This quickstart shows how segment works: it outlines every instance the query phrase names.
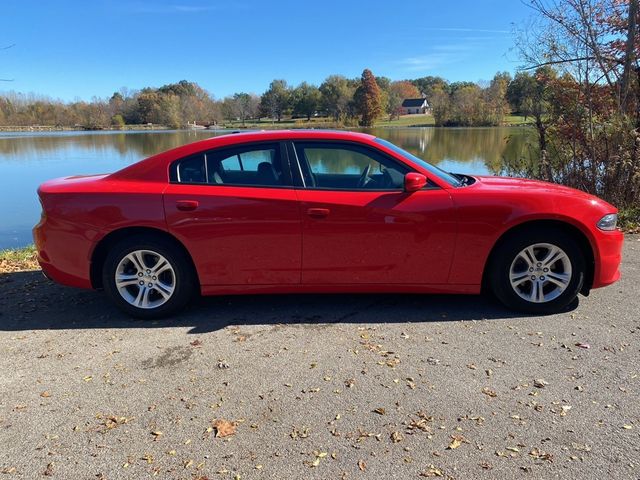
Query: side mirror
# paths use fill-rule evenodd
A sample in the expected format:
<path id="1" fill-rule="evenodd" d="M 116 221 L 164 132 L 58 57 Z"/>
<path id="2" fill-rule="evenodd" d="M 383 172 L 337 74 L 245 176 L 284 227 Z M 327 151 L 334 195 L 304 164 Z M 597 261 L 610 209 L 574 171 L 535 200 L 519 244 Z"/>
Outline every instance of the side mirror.
<path id="1" fill-rule="evenodd" d="M 415 172 L 410 172 L 405 175 L 404 180 L 404 188 L 405 192 L 413 192 L 421 189 L 425 186 L 427 182 L 427 178 L 423 175 Z"/>

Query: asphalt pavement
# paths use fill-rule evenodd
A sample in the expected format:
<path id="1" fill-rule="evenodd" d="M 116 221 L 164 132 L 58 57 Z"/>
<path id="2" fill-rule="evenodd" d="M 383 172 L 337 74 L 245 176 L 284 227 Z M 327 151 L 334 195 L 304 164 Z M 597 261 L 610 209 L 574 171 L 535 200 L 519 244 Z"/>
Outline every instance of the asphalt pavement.
<path id="1" fill-rule="evenodd" d="M 218 297 L 198 300 L 184 313 L 172 319 L 150 322 L 129 319 L 113 308 L 102 293 L 65 288 L 47 281 L 37 271 L 0 275 L 0 478 L 118 479 L 122 478 L 219 479 L 362 479 L 438 477 L 461 479 L 639 479 L 640 467 L 640 236 L 627 236 L 620 282 L 581 298 L 568 312 L 547 316 L 526 316 L 508 311 L 489 298 L 477 296 L 373 295 L 283 295 Z"/>

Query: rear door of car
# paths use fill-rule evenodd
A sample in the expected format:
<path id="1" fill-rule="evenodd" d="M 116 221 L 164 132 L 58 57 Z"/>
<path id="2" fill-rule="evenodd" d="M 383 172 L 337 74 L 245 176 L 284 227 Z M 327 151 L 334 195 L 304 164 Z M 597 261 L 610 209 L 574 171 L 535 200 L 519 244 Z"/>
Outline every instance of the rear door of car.
<path id="1" fill-rule="evenodd" d="M 203 286 L 294 285 L 301 283 L 301 215 L 296 191 L 293 186 L 285 144 L 280 142 L 260 142 L 204 152 L 174 162 L 170 167 L 170 183 L 164 194 L 164 206 L 169 229 L 189 250 L 194 260 Z"/>
<path id="2" fill-rule="evenodd" d="M 455 226 L 452 201 L 447 190 L 431 184 L 422 190 L 410 193 L 403 191 L 404 174 L 412 170 L 409 166 L 373 148 L 350 142 L 322 141 L 296 141 L 291 143 L 289 156 L 297 162 L 301 187 L 299 191 L 303 221 L 302 283 L 310 285 L 399 284 L 446 284 L 455 244 Z M 364 180 L 363 174 L 368 165 L 369 169 Z"/>

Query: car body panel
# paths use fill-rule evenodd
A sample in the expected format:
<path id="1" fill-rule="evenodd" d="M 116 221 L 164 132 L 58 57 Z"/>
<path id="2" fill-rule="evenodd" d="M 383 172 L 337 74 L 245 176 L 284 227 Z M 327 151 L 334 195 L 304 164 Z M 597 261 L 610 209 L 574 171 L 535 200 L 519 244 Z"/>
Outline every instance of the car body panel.
<path id="1" fill-rule="evenodd" d="M 595 225 L 603 215 L 618 211 L 611 205 L 583 192 L 553 184 L 531 180 L 491 177 L 475 177 L 471 185 L 457 188 L 378 142 L 373 136 L 359 133 L 324 131 L 273 131 L 226 135 L 190 144 L 151 157 L 109 175 L 70 177 L 45 182 L 38 191 L 45 213 L 33 232 L 40 262 L 46 274 L 59 283 L 86 288 L 92 287 L 91 264 L 96 247 L 108 235 L 130 227 L 154 229 L 173 236 L 186 247 L 196 266 L 202 293 L 283 292 L 401 292 L 478 293 L 490 253 L 501 237 L 512 228 L 534 221 L 549 220 L 562 222 L 580 231 L 591 247 L 594 260 L 594 289 L 618 280 L 623 236 L 619 231 L 602 232 Z M 175 184 L 169 182 L 169 167 L 175 160 L 212 149 L 253 142 L 299 140 L 354 142 L 383 152 L 429 178 L 431 187 L 414 192 L 376 191 L 316 190 L 299 185 L 282 188 Z M 195 201 L 199 205 L 193 213 L 177 209 L 178 201 Z M 308 214 L 309 209 L 329 209 L 327 218 L 314 218 Z"/>
<path id="2" fill-rule="evenodd" d="M 284 188 L 258 188 L 246 187 L 169 184 L 164 195 L 164 206 L 169 231 L 179 239 L 191 254 L 203 287 L 210 285 L 255 285 L 300 284 L 302 237 L 300 208 L 295 190 Z M 185 200 L 195 201 L 200 203 L 195 211 L 182 211 L 177 208 L 177 202 Z"/>
<path id="3" fill-rule="evenodd" d="M 329 192 L 322 190 L 300 190 L 299 194 L 303 213 L 303 269 L 302 280 L 304 284 L 407 284 L 445 284 L 448 280 L 450 266 L 454 251 L 456 222 L 449 193 L 441 188 L 410 193 L 391 191 L 351 191 Z M 309 214 L 314 209 L 327 209 L 326 217 L 318 218 Z"/>

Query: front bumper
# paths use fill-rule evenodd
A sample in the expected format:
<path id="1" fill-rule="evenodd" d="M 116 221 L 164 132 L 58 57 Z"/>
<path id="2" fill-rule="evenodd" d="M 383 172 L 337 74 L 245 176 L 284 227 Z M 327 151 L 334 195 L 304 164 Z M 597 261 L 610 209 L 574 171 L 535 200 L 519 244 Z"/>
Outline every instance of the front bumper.
<path id="1" fill-rule="evenodd" d="M 597 243 L 596 248 L 594 278 L 592 288 L 600 288 L 611 284 L 617 281 L 621 276 L 619 268 L 622 258 L 622 251 L 624 240 L 624 234 L 618 230 L 607 232 L 599 231 L 596 240 Z"/>

